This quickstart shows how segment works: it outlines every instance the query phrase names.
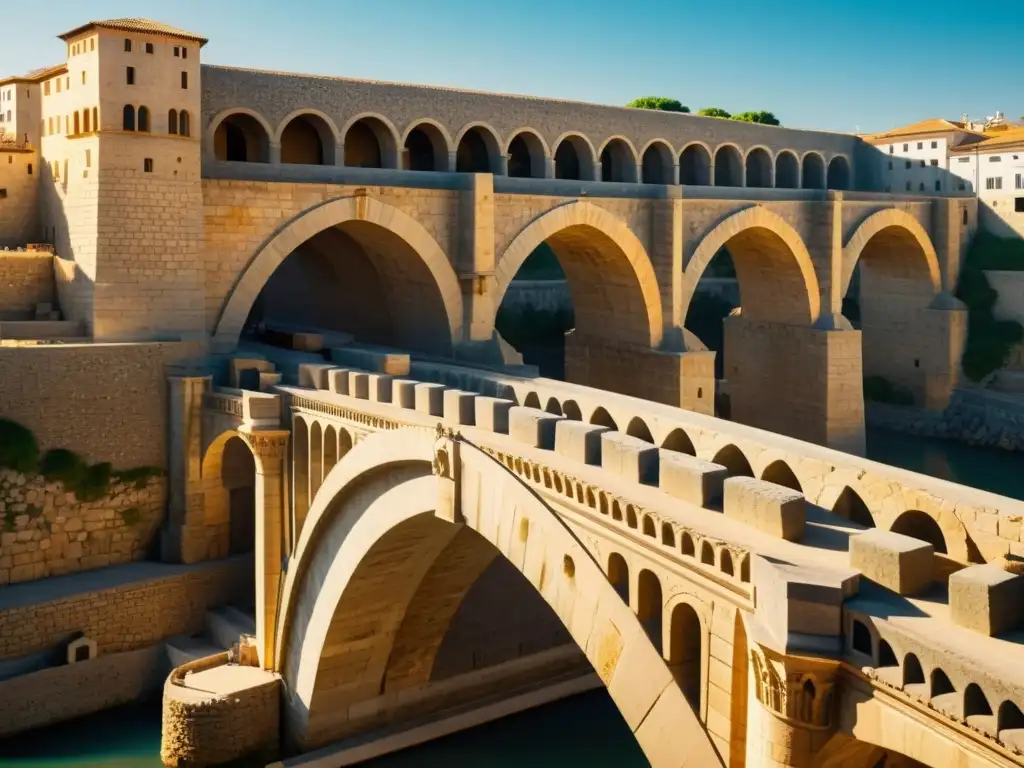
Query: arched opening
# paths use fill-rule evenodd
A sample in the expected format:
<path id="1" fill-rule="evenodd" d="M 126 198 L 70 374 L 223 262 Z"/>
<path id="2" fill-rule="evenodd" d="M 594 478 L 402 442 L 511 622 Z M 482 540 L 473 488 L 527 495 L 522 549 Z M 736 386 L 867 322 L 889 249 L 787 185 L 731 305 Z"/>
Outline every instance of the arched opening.
<path id="1" fill-rule="evenodd" d="M 638 598 L 637 607 L 638 617 L 652 644 L 660 653 L 662 649 L 662 621 L 663 601 L 661 584 L 657 576 L 649 570 L 644 569 L 639 572 L 638 585 Z"/>
<path id="2" fill-rule="evenodd" d="M 627 527 L 634 529 L 638 528 L 638 522 L 635 507 L 630 504 L 626 504 L 626 521 Z"/>
<path id="3" fill-rule="evenodd" d="M 548 413 L 559 416 L 563 415 L 561 406 L 558 400 L 551 396 L 546 402 L 544 410 Z"/>
<path id="4" fill-rule="evenodd" d="M 531 131 L 523 131 L 518 134 L 510 141 L 508 149 L 508 176 L 519 178 L 545 178 L 545 151 L 543 143 L 537 135 Z"/>
<path id="5" fill-rule="evenodd" d="M 232 555 L 253 552 L 255 548 L 255 518 L 256 514 L 255 495 L 255 478 L 256 470 L 254 457 L 250 448 L 241 438 L 231 437 L 224 446 L 221 468 L 221 483 L 228 495 L 229 529 L 229 543 L 228 552 Z"/>
<path id="6" fill-rule="evenodd" d="M 122 130 L 127 131 L 134 131 L 136 126 L 135 117 L 135 109 L 133 105 L 127 104 L 123 108 L 123 113 Z"/>
<path id="7" fill-rule="evenodd" d="M 448 356 L 452 347 L 452 319 L 462 310 L 452 305 L 449 292 L 454 281 L 447 262 L 426 233 L 413 244 L 387 226 L 368 220 L 349 219 L 348 207 L 353 201 L 344 199 L 338 206 L 342 222 L 321 230 L 293 249 L 275 268 L 250 307 L 243 328 L 243 338 L 278 345 L 281 334 L 298 330 L 351 333 L 359 343 Z"/>
<path id="8" fill-rule="evenodd" d="M 907 654 L 904 659 L 903 668 L 903 683 L 904 687 L 911 685 L 920 685 L 925 683 L 925 676 L 920 662 L 915 654 Z"/>
<path id="9" fill-rule="evenodd" d="M 852 649 L 869 657 L 873 658 L 873 647 L 871 633 L 867 626 L 862 622 L 856 619 L 852 621 L 852 634 L 851 643 Z"/>
<path id="10" fill-rule="evenodd" d="M 333 425 L 329 425 L 324 429 L 323 438 L 323 465 L 322 470 L 323 476 L 325 479 L 337 463 L 339 459 L 338 452 L 338 433 Z"/>
<path id="11" fill-rule="evenodd" d="M 930 694 L 932 699 L 941 696 L 955 692 L 955 688 L 949 678 L 943 670 L 936 668 L 931 672 L 931 683 Z"/>
<path id="12" fill-rule="evenodd" d="M 642 534 L 651 538 L 655 538 L 657 534 L 654 520 L 650 515 L 646 515 L 643 517 L 642 530 Z"/>
<path id="13" fill-rule="evenodd" d="M 761 479 L 765 481 L 797 491 L 802 492 L 802 487 L 798 479 L 788 465 L 783 460 L 776 460 L 767 466 L 762 473 Z"/>
<path id="14" fill-rule="evenodd" d="M 498 161 L 500 153 L 497 140 L 490 131 L 480 126 L 474 126 L 464 133 L 458 144 L 456 154 L 456 170 L 460 173 L 489 173 L 494 174 L 499 172 Z"/>
<path id="15" fill-rule="evenodd" d="M 420 171 L 447 171 L 449 163 L 449 154 L 448 144 L 444 135 L 438 127 L 430 123 L 420 123 L 408 133 L 404 144 L 405 154 L 405 160 L 404 167 L 409 170 Z"/>
<path id="16" fill-rule="evenodd" d="M 668 664 L 676 682 L 694 711 L 700 712 L 700 705 L 702 682 L 702 634 L 700 620 L 694 608 L 686 603 L 679 603 L 672 609 L 669 640 Z"/>
<path id="17" fill-rule="evenodd" d="M 396 140 L 393 132 L 387 124 L 377 117 L 363 117 L 350 125 L 343 137 L 344 153 L 344 165 L 348 167 L 371 168 L 397 168 L 398 164 Z"/>
<path id="18" fill-rule="evenodd" d="M 295 415 L 292 421 L 292 437 L 291 441 L 292 463 L 292 491 L 294 502 L 294 510 L 293 534 L 296 541 L 301 532 L 304 521 L 309 510 L 311 499 L 309 492 L 309 460 L 309 431 L 305 420 L 301 416 Z"/>
<path id="19" fill-rule="evenodd" d="M 282 163 L 312 165 L 334 165 L 334 150 L 335 142 L 334 135 L 327 123 L 319 116 L 311 114 L 300 114 L 290 120 L 281 133 L 280 144 L 280 158 Z M 348 136 L 352 136 L 351 128 Z"/>
<path id="20" fill-rule="evenodd" d="M 758 147 L 749 151 L 746 158 L 746 187 L 769 188 L 773 186 L 771 157 L 765 149 Z"/>
<path id="21" fill-rule="evenodd" d="M 637 162 L 635 154 L 629 145 L 623 139 L 615 138 L 607 143 L 600 154 L 601 170 L 601 180 L 607 182 L 633 183 L 637 182 Z"/>
<path id="22" fill-rule="evenodd" d="M 701 563 L 704 564 L 714 566 L 715 564 L 715 554 L 713 546 L 710 542 L 705 540 L 702 544 L 701 549 Z"/>
<path id="23" fill-rule="evenodd" d="M 566 419 L 573 421 L 582 421 L 583 419 L 580 407 L 575 401 L 567 400 L 562 405 L 564 415 Z"/>
<path id="24" fill-rule="evenodd" d="M 675 534 L 672 525 L 665 521 L 662 525 L 662 533 L 661 540 L 663 545 L 674 548 L 675 544 Z"/>
<path id="25" fill-rule="evenodd" d="M 734 568 L 732 554 L 726 549 L 722 549 L 720 560 L 720 569 L 724 575 L 730 576 L 730 577 L 734 575 Z"/>
<path id="26" fill-rule="evenodd" d="M 671 431 L 665 438 L 661 447 L 666 450 L 696 456 L 696 451 L 694 446 L 688 435 L 682 429 L 676 428 Z"/>
<path id="27" fill-rule="evenodd" d="M 800 169 L 799 162 L 794 154 L 788 151 L 781 151 L 776 158 L 775 181 L 775 187 L 780 188 L 796 189 L 800 187 Z"/>
<path id="28" fill-rule="evenodd" d="M 168 112 L 168 133 L 172 135 L 177 135 L 178 131 L 178 112 L 174 109 L 170 109 Z"/>
<path id="29" fill-rule="evenodd" d="M 559 142 L 554 155 L 555 179 L 578 180 L 594 180 L 594 168 L 595 160 L 592 147 L 585 139 L 577 135 L 572 135 L 566 137 Z"/>
<path id="30" fill-rule="evenodd" d="M 180 110 L 178 117 L 178 135 L 184 137 L 188 137 L 191 135 L 190 122 L 190 116 L 189 112 L 185 110 Z"/>
<path id="31" fill-rule="evenodd" d="M 649 443 L 654 443 L 653 437 L 649 429 L 643 419 L 639 417 L 632 418 L 627 426 L 626 433 L 628 435 L 642 440 Z"/>
<path id="32" fill-rule="evenodd" d="M 1014 702 L 1010 701 L 1003 701 L 999 708 L 998 715 L 998 722 L 997 726 L 1000 740 L 1004 740 L 1003 731 L 1024 731 L 1024 714 Z M 1017 743 L 1019 743 L 1022 735 L 1017 737 Z"/>
<path id="33" fill-rule="evenodd" d="M 712 182 L 711 173 L 711 157 L 707 148 L 699 144 L 691 144 L 684 149 L 680 156 L 679 169 L 680 183 L 684 185 L 711 186 Z"/>
<path id="34" fill-rule="evenodd" d="M 541 410 L 541 405 L 539 396 L 536 392 L 532 391 L 526 395 L 523 404 L 525 408 L 532 408 L 537 410 Z"/>
<path id="35" fill-rule="evenodd" d="M 654 184 L 669 185 L 674 183 L 674 170 L 673 155 L 668 146 L 661 142 L 654 142 L 645 149 L 642 158 L 642 182 L 646 184 Z"/>
<path id="36" fill-rule="evenodd" d="M 827 173 L 827 188 L 831 190 L 851 190 L 851 171 L 849 163 L 844 156 L 835 156 L 829 162 Z"/>
<path id="37" fill-rule="evenodd" d="M 266 163 L 270 161 L 269 152 L 270 138 L 263 124 L 252 115 L 241 113 L 227 115 L 218 125 L 214 133 L 214 153 L 217 160 L 235 162 L 255 162 Z"/>
<path id="38" fill-rule="evenodd" d="M 865 399 L 900 405 L 922 405 L 926 394 L 926 383 L 934 367 L 919 339 L 927 333 L 930 306 L 939 288 L 938 264 L 930 244 L 921 240 L 928 235 L 917 231 L 917 223 L 896 224 L 896 212 L 884 212 L 863 222 L 858 233 L 869 233 L 870 237 L 857 250 L 861 238 L 856 232 L 844 252 L 844 272 L 848 280 L 843 305 L 843 313 L 861 333 Z M 898 353 L 897 350 L 920 350 L 913 353 Z M 873 222 L 884 224 L 891 221 L 892 225 L 876 227 Z"/>
<path id="39" fill-rule="evenodd" d="M 818 153 L 807 153 L 803 158 L 802 167 L 801 187 L 805 189 L 826 189 L 826 176 L 824 160 Z"/>
<path id="40" fill-rule="evenodd" d="M 888 642 L 884 640 L 880 640 L 879 645 L 879 655 L 878 668 L 889 668 L 898 666 L 898 660 L 892 648 Z"/>
<path id="41" fill-rule="evenodd" d="M 617 431 L 617 425 L 607 410 L 602 407 L 598 407 L 593 413 L 589 420 L 589 424 L 607 427 L 610 431 Z"/>
<path id="42" fill-rule="evenodd" d="M 946 542 L 942 530 L 934 518 L 926 513 L 916 510 L 902 512 L 893 523 L 891 529 L 894 532 L 909 536 L 932 545 L 936 553 L 947 554 Z"/>
<path id="43" fill-rule="evenodd" d="M 693 536 L 687 532 L 684 532 L 681 537 L 681 553 L 685 556 L 696 557 L 696 550 Z"/>
<path id="44" fill-rule="evenodd" d="M 714 186 L 723 187 L 740 187 L 744 186 L 743 175 L 743 161 L 739 151 L 735 146 L 725 145 L 716 150 L 714 165 Z"/>
<path id="45" fill-rule="evenodd" d="M 740 569 L 740 581 L 743 583 L 750 583 L 750 557 L 748 553 L 742 559 Z"/>
<path id="46" fill-rule="evenodd" d="M 309 430 L 309 450 L 310 462 L 309 473 L 310 481 L 309 494 L 311 506 L 315 504 L 317 494 L 322 484 L 324 473 L 324 437 L 322 425 L 317 421 L 313 421 Z"/>
<path id="47" fill-rule="evenodd" d="M 971 718 L 980 717 L 990 718 L 993 714 L 991 707 L 982 689 L 975 683 L 970 683 L 965 690 L 964 701 L 964 717 L 968 720 L 968 724 L 971 724 Z"/>
<path id="48" fill-rule="evenodd" d="M 718 464 L 726 468 L 730 477 L 740 476 L 743 477 L 755 477 L 753 471 L 748 461 L 742 451 L 734 445 L 731 444 L 724 447 L 717 452 L 712 460 L 713 463 Z"/>
<path id="49" fill-rule="evenodd" d="M 148 107 L 144 106 L 139 106 L 137 116 L 137 130 L 141 132 L 150 132 L 151 128 L 150 123 L 150 113 Z"/>
<path id="50" fill-rule="evenodd" d="M 833 507 L 832 511 L 836 514 L 855 523 L 870 528 L 875 527 L 874 519 L 868 507 L 859 495 L 847 485 L 840 494 Z"/>
<path id="51" fill-rule="evenodd" d="M 625 559 L 619 554 L 614 552 L 610 554 L 608 564 L 608 577 L 609 581 L 626 605 L 629 605 L 629 569 Z"/>

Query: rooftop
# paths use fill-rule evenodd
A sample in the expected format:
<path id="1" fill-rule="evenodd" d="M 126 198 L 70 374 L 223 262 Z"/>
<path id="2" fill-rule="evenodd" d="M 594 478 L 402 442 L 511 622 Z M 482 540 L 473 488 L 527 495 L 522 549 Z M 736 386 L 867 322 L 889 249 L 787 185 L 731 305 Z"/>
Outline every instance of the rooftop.
<path id="1" fill-rule="evenodd" d="M 967 128 L 963 122 L 947 120 L 942 118 L 931 118 L 909 125 L 900 127 L 881 133 L 863 136 L 864 141 L 880 141 L 894 138 L 962 131 L 970 133 L 977 133 Z"/>
<path id="2" fill-rule="evenodd" d="M 102 21 L 91 21 L 62 34 L 58 37 L 65 41 L 93 28 L 148 34 L 153 34 L 180 38 L 197 42 L 201 46 L 209 41 L 201 36 L 164 23 L 142 18 L 122 18 Z"/>
<path id="3" fill-rule="evenodd" d="M 66 63 L 57 64 L 33 70 L 25 74 L 9 76 L 0 80 L 0 85 L 4 85 L 16 82 L 39 82 L 48 78 L 53 75 L 62 74 L 67 71 Z"/>
<path id="4" fill-rule="evenodd" d="M 970 152 L 987 152 L 1019 146 L 1024 146 L 1024 126 L 1007 125 L 999 128 L 986 131 L 982 140 L 971 144 L 951 148 L 951 152 L 961 153 Z"/>

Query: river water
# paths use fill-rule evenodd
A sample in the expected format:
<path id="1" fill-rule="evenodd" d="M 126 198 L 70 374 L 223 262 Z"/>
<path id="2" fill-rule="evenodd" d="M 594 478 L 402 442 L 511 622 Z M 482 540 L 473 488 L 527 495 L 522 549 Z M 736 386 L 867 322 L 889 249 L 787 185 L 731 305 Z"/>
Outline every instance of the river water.
<path id="1" fill-rule="evenodd" d="M 374 768 L 412 768 L 426 765 L 456 768 L 485 765 L 497 768 L 544 768 L 557 766 L 642 767 L 648 764 L 605 691 L 595 691 L 498 721 L 365 764 Z M 160 702 L 154 699 L 17 736 L 0 743 L 0 765 L 4 768 L 159 768 Z M 1024 477 L 1020 454 L 869 429 L 867 446 L 870 459 L 1024 500 Z"/>

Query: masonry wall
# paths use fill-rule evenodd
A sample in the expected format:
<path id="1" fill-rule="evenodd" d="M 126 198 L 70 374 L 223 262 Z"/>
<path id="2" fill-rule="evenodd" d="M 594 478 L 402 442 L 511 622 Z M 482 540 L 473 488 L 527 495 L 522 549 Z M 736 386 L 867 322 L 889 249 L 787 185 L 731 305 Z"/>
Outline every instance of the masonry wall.
<path id="1" fill-rule="evenodd" d="M 38 240 L 39 230 L 38 201 L 39 162 L 37 152 L 30 150 L 8 150 L 0 151 L 0 191 L 0 213 L 0 248 L 8 247 L 15 248 Z"/>
<path id="2" fill-rule="evenodd" d="M 40 251 L 0 251 L 0 320 L 31 320 L 35 318 L 36 305 L 40 303 L 55 303 L 54 269 L 54 259 L 52 254 Z M 4 201 L 0 199 L 0 208 Z"/>
<path id="3" fill-rule="evenodd" d="M 149 343 L 108 345 L 98 344 L 38 345 L 0 348 L 0 418 L 13 419 L 33 431 L 42 451 L 52 448 L 66 448 L 74 451 L 91 463 L 109 461 L 118 469 L 165 465 L 166 367 L 201 353 L 202 344 Z"/>
<path id="4" fill-rule="evenodd" d="M 253 565 L 251 557 L 241 557 L 193 566 L 175 566 L 155 563 L 133 564 L 122 572 L 104 571 L 102 576 L 93 574 L 62 577 L 42 583 L 7 587 L 0 599 L 0 659 L 10 659 L 57 648 L 78 631 L 96 641 L 99 656 L 143 648 L 176 634 L 192 634 L 202 630 L 204 613 L 210 608 L 222 605 L 251 603 L 253 594 Z M 110 585 L 105 581 L 118 573 L 139 574 L 138 579 Z M 96 584 L 96 589 L 86 590 L 88 584 Z"/>
<path id="5" fill-rule="evenodd" d="M 3 523 L 0 538 L 0 586 L 109 566 L 144 559 L 163 519 L 166 481 L 156 477 L 136 483 L 113 483 L 105 497 L 96 501 L 82 502 L 60 482 L 48 482 L 41 475 L 27 476 L 8 469 L 0 469 L 0 517 Z"/>

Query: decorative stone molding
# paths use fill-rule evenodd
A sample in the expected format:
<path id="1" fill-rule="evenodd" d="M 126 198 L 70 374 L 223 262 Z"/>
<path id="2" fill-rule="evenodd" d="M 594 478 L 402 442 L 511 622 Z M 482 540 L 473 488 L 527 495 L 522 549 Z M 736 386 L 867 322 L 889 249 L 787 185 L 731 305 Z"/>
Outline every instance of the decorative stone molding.
<path id="1" fill-rule="evenodd" d="M 757 699 L 765 708 L 791 723 L 814 729 L 827 729 L 832 727 L 835 675 L 838 665 L 836 661 L 830 663 L 825 660 L 781 656 L 756 647 L 750 652 Z"/>

